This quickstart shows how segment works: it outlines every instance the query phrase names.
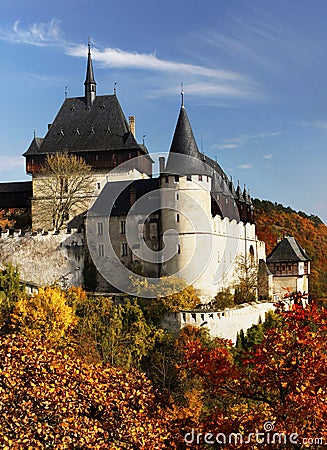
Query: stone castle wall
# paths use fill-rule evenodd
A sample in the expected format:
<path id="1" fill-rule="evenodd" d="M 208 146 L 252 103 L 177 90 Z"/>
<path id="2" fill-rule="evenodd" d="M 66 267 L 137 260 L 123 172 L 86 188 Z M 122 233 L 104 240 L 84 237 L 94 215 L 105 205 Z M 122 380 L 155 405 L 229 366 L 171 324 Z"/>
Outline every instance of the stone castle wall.
<path id="1" fill-rule="evenodd" d="M 57 283 L 64 287 L 74 285 L 78 286 L 83 284 L 84 252 L 84 241 L 83 234 L 74 229 L 69 232 L 63 230 L 57 234 L 42 232 L 23 232 L 20 230 L 0 232 L 0 268 L 6 264 L 11 263 L 19 268 L 22 281 L 33 284 L 37 286 L 45 286 Z"/>

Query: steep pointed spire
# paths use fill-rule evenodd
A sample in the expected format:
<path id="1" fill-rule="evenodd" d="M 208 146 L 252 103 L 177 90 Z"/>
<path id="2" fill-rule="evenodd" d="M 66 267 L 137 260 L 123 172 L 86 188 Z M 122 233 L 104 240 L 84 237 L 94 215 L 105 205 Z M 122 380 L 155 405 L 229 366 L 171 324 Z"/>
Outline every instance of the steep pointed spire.
<path id="1" fill-rule="evenodd" d="M 94 77 L 93 66 L 92 62 L 90 44 L 90 39 L 88 42 L 88 57 L 87 66 L 86 79 L 84 83 L 85 89 L 85 96 L 86 102 L 88 106 L 91 106 L 96 96 L 96 83 Z"/>
<path id="2" fill-rule="evenodd" d="M 200 153 L 197 146 L 190 123 L 185 109 L 184 104 L 182 104 L 179 115 L 173 138 L 172 143 L 170 148 L 170 152 L 182 154 L 198 158 L 200 157 Z"/>

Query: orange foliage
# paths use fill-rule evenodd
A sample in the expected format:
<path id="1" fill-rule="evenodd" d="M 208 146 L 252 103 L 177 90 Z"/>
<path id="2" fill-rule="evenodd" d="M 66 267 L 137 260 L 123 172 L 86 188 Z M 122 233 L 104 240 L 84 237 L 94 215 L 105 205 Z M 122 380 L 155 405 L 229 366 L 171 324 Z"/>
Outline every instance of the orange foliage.
<path id="1" fill-rule="evenodd" d="M 207 347 L 198 342 L 190 342 L 185 353 L 185 364 L 193 376 L 197 376 L 202 380 L 204 393 L 209 394 L 206 417 L 198 423 L 198 430 L 203 432 L 222 433 L 241 433 L 245 437 L 259 429 L 264 437 L 265 423 L 270 422 L 275 433 L 284 433 L 288 436 L 298 434 L 298 446 L 294 448 L 303 448 L 299 443 L 304 439 L 316 437 L 327 444 L 327 394 L 326 390 L 327 376 L 325 369 L 327 362 L 327 310 L 311 306 L 304 308 L 295 305 L 291 311 L 279 311 L 282 321 L 278 327 L 268 329 L 262 342 L 245 353 L 240 364 L 232 361 L 227 342 L 220 349 Z M 253 442 L 240 444 L 237 448 L 251 449 L 272 448 L 268 442 L 257 445 Z M 227 445 L 223 448 L 236 448 L 232 445 Z M 281 446 L 276 448 L 293 448 Z"/>
<path id="2" fill-rule="evenodd" d="M 66 449 L 70 448 L 97 449 L 164 449 L 177 448 L 176 430 L 172 426 L 172 419 L 169 411 L 161 407 L 149 381 L 141 374 L 135 371 L 124 371 L 116 368 L 87 365 L 73 357 L 45 347 L 37 340 L 29 340 L 21 336 L 12 335 L 0 338 L 0 447 L 8 449 L 40 449 L 47 448 Z"/>

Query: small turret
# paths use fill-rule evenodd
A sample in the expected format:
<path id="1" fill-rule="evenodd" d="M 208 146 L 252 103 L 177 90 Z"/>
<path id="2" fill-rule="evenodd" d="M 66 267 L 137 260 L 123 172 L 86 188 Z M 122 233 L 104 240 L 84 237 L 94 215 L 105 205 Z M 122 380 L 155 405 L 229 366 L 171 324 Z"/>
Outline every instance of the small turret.
<path id="1" fill-rule="evenodd" d="M 84 83 L 85 89 L 85 97 L 87 105 L 87 106 L 91 106 L 96 96 L 96 83 L 94 77 L 92 59 L 91 57 L 90 42 L 88 42 L 88 57 L 87 66 L 86 79 Z"/>

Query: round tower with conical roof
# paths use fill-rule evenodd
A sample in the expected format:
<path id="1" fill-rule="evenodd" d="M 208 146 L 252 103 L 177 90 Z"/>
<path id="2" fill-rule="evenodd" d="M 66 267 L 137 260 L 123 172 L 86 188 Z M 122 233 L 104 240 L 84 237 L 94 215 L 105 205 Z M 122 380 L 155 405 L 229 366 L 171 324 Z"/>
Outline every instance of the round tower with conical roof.
<path id="1" fill-rule="evenodd" d="M 208 263 L 208 257 L 203 250 L 211 248 L 212 233 L 211 210 L 212 169 L 205 162 L 204 156 L 199 152 L 185 108 L 182 104 L 174 133 L 166 166 L 160 177 L 161 197 L 161 210 L 162 246 L 167 249 L 162 264 L 162 275 L 169 276 L 176 276 L 184 279 L 192 285 L 201 275 Z M 170 252 L 174 246 L 175 251 L 172 257 Z"/>

